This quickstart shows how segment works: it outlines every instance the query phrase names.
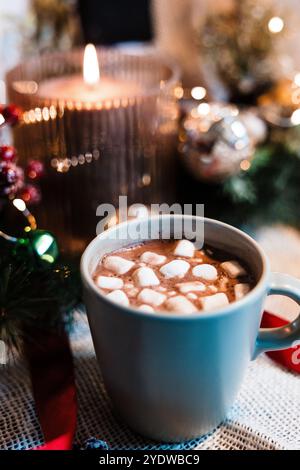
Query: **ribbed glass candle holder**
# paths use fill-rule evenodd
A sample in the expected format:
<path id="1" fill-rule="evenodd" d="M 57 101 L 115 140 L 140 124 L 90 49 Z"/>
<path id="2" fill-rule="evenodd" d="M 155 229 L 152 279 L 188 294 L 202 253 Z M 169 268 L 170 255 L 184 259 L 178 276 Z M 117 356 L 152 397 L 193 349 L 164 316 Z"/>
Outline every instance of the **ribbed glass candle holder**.
<path id="1" fill-rule="evenodd" d="M 39 159 L 45 164 L 46 176 L 41 180 L 42 202 L 35 211 L 41 227 L 54 231 L 64 251 L 80 253 L 89 240 L 94 237 L 97 223 L 96 209 L 100 203 L 111 203 L 117 206 L 119 195 L 128 195 L 128 203 L 139 202 L 149 204 L 155 202 L 170 202 L 173 198 L 174 156 L 177 143 L 177 124 L 178 112 L 176 96 L 178 92 L 178 70 L 151 54 L 130 55 L 113 48 L 102 48 L 97 51 L 101 74 L 100 82 L 122 80 L 131 91 L 126 97 L 126 86 L 113 97 L 89 100 L 82 92 L 70 99 L 70 92 L 67 88 L 68 78 L 77 75 L 82 77 L 83 49 L 63 53 L 46 54 L 29 60 L 17 66 L 6 75 L 9 100 L 23 108 L 23 121 L 14 131 L 14 140 L 21 160 L 25 163 L 32 159 Z M 56 98 L 52 84 L 57 78 L 63 80 Z M 64 99 L 61 88 L 67 91 Z"/>

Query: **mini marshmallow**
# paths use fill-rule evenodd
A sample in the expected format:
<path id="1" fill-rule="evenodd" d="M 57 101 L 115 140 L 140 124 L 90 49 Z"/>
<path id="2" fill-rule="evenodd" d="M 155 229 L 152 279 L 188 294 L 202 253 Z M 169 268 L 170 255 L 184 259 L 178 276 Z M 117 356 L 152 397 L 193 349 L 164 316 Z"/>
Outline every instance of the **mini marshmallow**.
<path id="1" fill-rule="evenodd" d="M 178 276 L 178 277 L 182 277 L 186 274 L 190 267 L 189 263 L 183 260 L 173 260 L 160 268 L 160 272 L 167 278 L 172 278 Z"/>
<path id="2" fill-rule="evenodd" d="M 228 287 L 228 278 L 224 277 L 222 277 L 219 283 L 219 290 L 224 291 L 226 291 Z"/>
<path id="3" fill-rule="evenodd" d="M 177 293 L 176 291 L 170 291 L 166 294 L 170 297 L 172 297 L 178 294 Z"/>
<path id="4" fill-rule="evenodd" d="M 197 309 L 193 303 L 189 301 L 186 297 L 182 296 L 178 296 L 170 298 L 166 302 L 166 308 L 170 311 L 181 314 L 187 314 L 197 312 Z"/>
<path id="5" fill-rule="evenodd" d="M 196 282 L 188 282 L 180 283 L 176 284 L 176 286 L 179 290 L 183 294 L 194 291 L 203 292 L 206 288 L 206 287 L 203 283 L 199 281 L 194 281 Z"/>
<path id="6" fill-rule="evenodd" d="M 235 278 L 239 276 L 242 276 L 247 274 L 245 270 L 240 264 L 240 263 L 234 260 L 233 261 L 229 261 L 221 263 L 221 266 L 231 278 Z"/>
<path id="7" fill-rule="evenodd" d="M 123 287 L 123 283 L 124 284 L 122 279 L 114 277 L 102 276 L 101 275 L 97 277 L 96 282 L 98 287 L 105 289 L 112 290 L 120 289 Z"/>
<path id="8" fill-rule="evenodd" d="M 217 287 L 213 285 L 209 285 L 208 288 L 212 293 L 217 293 L 218 291 Z"/>
<path id="9" fill-rule="evenodd" d="M 136 270 L 133 274 L 133 276 L 136 282 L 140 287 L 155 286 L 160 284 L 160 282 L 154 271 L 151 268 L 147 267 L 141 267 Z"/>
<path id="10" fill-rule="evenodd" d="M 162 304 L 165 300 L 167 296 L 152 289 L 146 288 L 139 293 L 138 297 L 137 297 L 139 301 L 145 304 L 148 304 L 152 306 L 157 307 Z"/>
<path id="11" fill-rule="evenodd" d="M 194 263 L 198 263 L 202 262 L 202 257 L 194 257 L 196 258 L 191 258 L 190 257 L 189 262 Z"/>
<path id="12" fill-rule="evenodd" d="M 161 292 L 166 292 L 167 290 L 167 288 L 162 286 L 158 286 L 160 287 L 157 287 L 157 290 Z"/>
<path id="13" fill-rule="evenodd" d="M 125 283 L 124 286 L 126 289 L 130 289 L 134 288 L 134 285 L 131 283 Z"/>
<path id="14" fill-rule="evenodd" d="M 239 283 L 234 286 L 235 298 L 237 300 L 238 300 L 244 297 L 250 290 L 250 285 L 245 283 Z"/>
<path id="15" fill-rule="evenodd" d="M 106 299 L 107 298 L 121 305 L 128 306 L 129 306 L 129 300 L 126 294 L 121 290 L 115 290 L 106 295 Z"/>
<path id="16" fill-rule="evenodd" d="M 218 293 L 213 295 L 205 297 L 200 298 L 201 303 L 203 310 L 213 310 L 224 307 L 225 306 L 229 303 L 227 296 L 225 293 Z"/>
<path id="17" fill-rule="evenodd" d="M 138 289 L 133 287 L 133 288 L 127 291 L 127 295 L 130 297 L 136 297 L 139 291 Z"/>
<path id="18" fill-rule="evenodd" d="M 141 310 L 148 313 L 153 313 L 154 311 L 154 310 L 150 305 L 142 304 L 144 305 L 140 305 L 138 308 L 138 310 Z"/>
<path id="19" fill-rule="evenodd" d="M 135 263 L 131 261 L 121 257 L 117 256 L 109 256 L 104 259 L 103 264 L 104 267 L 115 274 L 122 275 L 128 272 L 133 267 Z"/>
<path id="20" fill-rule="evenodd" d="M 175 249 L 174 254 L 175 256 L 179 256 L 186 257 L 190 258 L 194 256 L 195 248 L 193 244 L 193 243 L 188 240 L 187 240 L 184 239 L 179 241 Z"/>
<path id="21" fill-rule="evenodd" d="M 191 292 L 190 291 L 187 295 L 187 298 L 191 300 L 197 300 L 197 295 Z"/>
<path id="22" fill-rule="evenodd" d="M 201 278 L 208 281 L 213 281 L 217 279 L 218 275 L 217 269 L 213 266 L 209 264 L 202 264 L 195 266 L 192 271 L 193 275 Z"/>
<path id="23" fill-rule="evenodd" d="M 141 255 L 140 260 L 145 263 L 155 266 L 157 266 L 163 264 L 166 260 L 166 256 L 160 255 L 150 251 L 146 251 Z"/>

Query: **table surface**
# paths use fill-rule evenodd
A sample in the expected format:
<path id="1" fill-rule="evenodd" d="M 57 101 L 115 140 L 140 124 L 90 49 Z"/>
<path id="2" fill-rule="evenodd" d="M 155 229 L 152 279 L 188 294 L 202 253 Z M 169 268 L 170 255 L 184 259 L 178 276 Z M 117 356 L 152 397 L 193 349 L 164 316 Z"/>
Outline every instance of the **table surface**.
<path id="1" fill-rule="evenodd" d="M 179 445 L 181 449 L 300 449 L 300 377 L 295 373 L 290 372 L 275 363 L 265 355 L 261 355 L 257 360 L 251 362 L 238 397 L 225 422 L 212 433 L 194 441 Z M 86 316 L 79 313 L 75 315 L 76 326 L 71 337 L 71 343 L 74 359 L 79 409 L 76 441 L 81 444 L 87 439 L 92 436 L 105 440 L 113 448 L 161 449 L 159 444 L 148 441 L 130 431 L 126 426 L 116 420 L 104 388 L 95 356 Z M 27 368 L 21 359 L 1 370 L 0 405 L 0 449 L 28 449 L 43 443 L 43 438 L 35 411 Z M 279 226 L 259 229 L 257 239 L 264 248 L 270 258 L 272 270 L 285 271 L 300 278 L 300 233 L 290 228 Z M 273 296 L 268 300 L 267 307 L 285 317 L 291 319 L 297 315 L 298 307 L 291 301 Z"/>
<path id="2" fill-rule="evenodd" d="M 279 225 L 272 227 L 265 227 L 258 230 L 256 234 L 256 238 L 268 256 L 272 271 L 287 273 L 300 279 L 300 232 L 293 228 Z M 299 311 L 298 305 L 293 301 L 285 297 L 279 296 L 270 296 L 266 302 L 266 309 L 291 320 L 295 318 Z"/>

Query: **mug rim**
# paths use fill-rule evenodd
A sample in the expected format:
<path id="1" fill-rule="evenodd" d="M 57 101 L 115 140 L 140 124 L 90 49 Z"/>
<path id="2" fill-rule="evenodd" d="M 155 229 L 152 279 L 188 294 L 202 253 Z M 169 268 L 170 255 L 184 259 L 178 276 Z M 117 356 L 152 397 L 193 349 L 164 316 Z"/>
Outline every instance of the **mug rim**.
<path id="1" fill-rule="evenodd" d="M 257 298 L 265 288 L 266 282 L 270 273 L 269 264 L 268 260 L 263 250 L 255 240 L 243 231 L 231 225 L 211 218 L 192 215 L 176 214 L 161 214 L 158 215 L 126 221 L 116 225 L 106 230 L 95 237 L 88 245 L 82 255 L 80 265 L 81 278 L 86 288 L 103 301 L 103 302 L 122 310 L 130 315 L 156 320 L 179 321 L 193 321 L 203 319 L 203 320 L 227 315 L 235 312 L 249 302 Z M 126 225 L 132 225 L 138 223 L 153 220 L 166 219 L 168 218 L 202 219 L 204 223 L 207 221 L 216 225 L 229 229 L 248 241 L 254 247 L 262 262 L 262 271 L 258 281 L 253 289 L 241 299 L 235 301 L 222 308 L 205 312 L 202 309 L 190 315 L 173 313 L 168 314 L 161 312 L 144 312 L 132 307 L 119 304 L 108 299 L 100 292 L 96 286 L 89 269 L 90 253 L 104 239 L 108 239 L 110 234 Z"/>

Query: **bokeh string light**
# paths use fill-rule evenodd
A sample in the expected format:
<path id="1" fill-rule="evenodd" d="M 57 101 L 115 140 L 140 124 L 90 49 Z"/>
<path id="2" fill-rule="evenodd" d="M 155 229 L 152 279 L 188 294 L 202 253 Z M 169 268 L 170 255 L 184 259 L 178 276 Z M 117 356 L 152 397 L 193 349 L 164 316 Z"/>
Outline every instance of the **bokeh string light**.
<path id="1" fill-rule="evenodd" d="M 33 254 L 40 261 L 52 264 L 57 260 L 59 253 L 58 246 L 55 238 L 49 231 L 38 229 L 36 220 L 33 214 L 28 209 L 24 200 L 18 198 L 12 199 L 12 205 L 27 219 L 27 223 L 24 229 L 24 236 L 16 237 L 8 234 L 1 230 L 0 231 L 0 237 L 7 241 L 15 244 L 17 248 L 25 249 Z"/>
<path id="2" fill-rule="evenodd" d="M 268 27 L 270 32 L 275 34 L 279 33 L 283 30 L 284 26 L 284 22 L 282 18 L 280 17 L 273 17 L 269 20 L 268 25 Z"/>

